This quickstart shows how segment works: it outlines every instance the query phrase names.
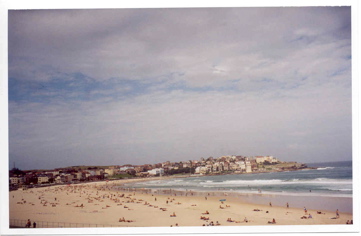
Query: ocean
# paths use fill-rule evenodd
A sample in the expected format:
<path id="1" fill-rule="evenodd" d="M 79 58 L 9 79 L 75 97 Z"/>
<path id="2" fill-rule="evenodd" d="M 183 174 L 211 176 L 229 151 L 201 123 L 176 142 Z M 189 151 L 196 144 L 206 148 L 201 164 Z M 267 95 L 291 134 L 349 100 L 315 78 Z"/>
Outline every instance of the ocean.
<path id="1" fill-rule="evenodd" d="M 279 205 L 284 206 L 288 201 L 295 207 L 304 207 L 307 203 L 308 207 L 326 210 L 336 210 L 335 207 L 339 206 L 340 211 L 352 212 L 352 161 L 344 161 L 341 162 L 308 163 L 307 167 L 316 167 L 316 169 L 311 169 L 294 171 L 263 173 L 239 174 L 194 177 L 157 180 L 134 183 L 125 187 L 150 189 L 153 191 L 164 192 L 168 190 L 183 192 L 194 192 L 198 194 L 209 194 L 222 196 L 237 196 L 249 202 L 266 204 L 271 201 L 273 205 Z"/>

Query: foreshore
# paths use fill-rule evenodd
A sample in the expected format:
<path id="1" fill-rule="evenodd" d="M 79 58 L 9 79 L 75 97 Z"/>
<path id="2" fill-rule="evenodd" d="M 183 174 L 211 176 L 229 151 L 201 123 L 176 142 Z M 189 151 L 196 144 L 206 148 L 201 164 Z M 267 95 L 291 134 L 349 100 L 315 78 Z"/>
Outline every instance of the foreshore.
<path id="1" fill-rule="evenodd" d="M 126 187 L 117 189 L 113 188 L 126 183 L 151 180 L 147 178 L 143 179 L 118 180 L 107 182 L 96 182 L 81 184 L 57 186 L 19 190 L 9 192 L 10 213 L 9 219 L 24 220 L 30 219 L 32 222 L 52 222 L 83 223 L 94 225 L 109 225 L 121 227 L 145 227 L 206 226 L 212 225 L 217 226 L 270 225 L 326 225 L 345 224 L 353 219 L 352 213 L 340 211 L 337 217 L 336 209 L 327 211 L 314 208 L 306 209 L 307 213 L 303 207 L 296 207 L 291 204 L 287 207 L 287 201 L 283 206 L 261 201 L 250 202 L 238 197 L 224 194 L 222 198 L 219 194 L 210 193 L 205 195 L 196 194 L 189 191 L 180 195 L 173 191 L 167 194 L 145 189 L 132 190 Z M 328 199 L 320 197 L 320 201 Z M 37 228 L 42 226 L 37 223 Z"/>

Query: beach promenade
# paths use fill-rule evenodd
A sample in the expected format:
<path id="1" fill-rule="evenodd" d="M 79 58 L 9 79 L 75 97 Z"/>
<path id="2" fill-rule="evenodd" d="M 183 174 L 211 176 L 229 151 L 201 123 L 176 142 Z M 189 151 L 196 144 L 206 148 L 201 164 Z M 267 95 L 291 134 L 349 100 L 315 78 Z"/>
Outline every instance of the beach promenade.
<path id="1" fill-rule="evenodd" d="M 58 186 L 20 190 L 9 192 L 10 210 L 9 218 L 13 221 L 24 222 L 30 219 L 32 228 L 33 222 L 56 222 L 49 227 L 63 227 L 59 225 L 67 225 L 71 227 L 87 227 L 87 223 L 91 227 L 97 227 L 94 225 L 110 225 L 114 227 L 143 227 L 210 226 L 231 226 L 254 225 L 327 225 L 344 224 L 354 218 L 351 213 L 339 212 L 337 217 L 336 211 L 321 211 L 317 209 L 308 209 L 288 207 L 286 201 L 284 206 L 263 205 L 247 203 L 238 198 L 224 197 L 225 201 L 220 201 L 220 196 L 202 196 L 189 194 L 180 196 L 175 194 L 170 195 L 164 194 L 160 195 L 146 190 L 130 191 L 126 189 L 114 190 L 116 186 L 138 180 L 117 180 L 117 181 Z M 37 227 L 47 227 L 43 224 L 37 224 Z"/>

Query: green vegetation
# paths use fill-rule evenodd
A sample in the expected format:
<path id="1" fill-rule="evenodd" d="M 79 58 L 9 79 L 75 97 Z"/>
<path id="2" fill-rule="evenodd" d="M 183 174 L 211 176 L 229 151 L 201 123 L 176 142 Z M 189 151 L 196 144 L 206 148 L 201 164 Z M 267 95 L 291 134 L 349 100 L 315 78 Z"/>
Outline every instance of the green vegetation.
<path id="1" fill-rule="evenodd" d="M 112 176 L 111 177 L 111 178 L 120 179 L 128 178 L 132 178 L 135 177 L 129 174 L 117 174 Z"/>
<path id="2" fill-rule="evenodd" d="M 195 168 L 185 167 L 187 168 L 183 168 L 173 169 L 169 170 L 166 174 L 172 175 L 179 174 L 194 174 L 195 170 Z"/>
<path id="3" fill-rule="evenodd" d="M 17 168 L 14 168 L 9 172 L 14 175 L 19 175 L 20 176 L 25 174 L 26 173 L 21 170 Z"/>

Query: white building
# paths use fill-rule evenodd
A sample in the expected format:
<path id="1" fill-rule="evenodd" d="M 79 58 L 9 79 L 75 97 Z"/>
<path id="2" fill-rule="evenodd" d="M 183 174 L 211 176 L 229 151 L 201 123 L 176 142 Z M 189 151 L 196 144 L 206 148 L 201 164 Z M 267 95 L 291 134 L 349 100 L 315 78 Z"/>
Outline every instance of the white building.
<path id="1" fill-rule="evenodd" d="M 115 172 L 115 169 L 106 169 L 103 171 L 109 175 L 109 176 L 113 176 Z"/>
<path id="2" fill-rule="evenodd" d="M 78 179 L 78 180 L 82 178 L 82 173 L 80 172 L 76 172 L 72 175 L 77 179 Z"/>
<path id="3" fill-rule="evenodd" d="M 264 163 L 266 161 L 270 163 L 274 163 L 278 162 L 278 160 L 272 156 L 257 156 L 256 159 L 256 163 L 258 164 L 260 163 Z"/>
<path id="4" fill-rule="evenodd" d="M 247 170 L 246 169 L 246 165 L 244 161 L 237 161 L 239 162 L 235 162 L 239 165 L 239 169 L 243 171 Z"/>
<path id="5" fill-rule="evenodd" d="M 252 172 L 251 162 L 250 161 L 246 161 L 245 165 L 246 167 L 246 173 L 248 173 Z"/>
<path id="6" fill-rule="evenodd" d="M 202 166 L 200 166 L 195 169 L 195 174 L 205 174 L 209 171 L 208 167 Z"/>
<path id="7" fill-rule="evenodd" d="M 20 178 L 18 177 L 11 177 L 9 178 L 10 180 L 10 184 L 16 185 L 20 183 Z"/>
<path id="8" fill-rule="evenodd" d="M 236 163 L 231 163 L 230 166 L 230 170 L 231 170 L 235 171 L 240 169 L 240 166 Z"/>
<path id="9" fill-rule="evenodd" d="M 183 168 L 186 168 L 191 166 L 192 165 L 188 162 L 184 162 L 186 163 L 183 163 Z"/>
<path id="10" fill-rule="evenodd" d="M 212 167 L 212 172 L 218 172 L 222 171 L 222 170 L 221 166 L 219 162 L 217 162 L 213 164 Z"/>
<path id="11" fill-rule="evenodd" d="M 47 176 L 38 176 L 38 184 L 47 183 L 49 182 L 49 177 Z"/>
<path id="12" fill-rule="evenodd" d="M 275 163 L 278 162 L 277 158 L 275 158 L 272 156 L 265 156 L 265 160 L 271 163 Z"/>
<path id="13" fill-rule="evenodd" d="M 163 175 L 164 173 L 164 169 L 162 168 L 156 168 L 148 171 L 149 175 Z"/>
<path id="14" fill-rule="evenodd" d="M 265 157 L 263 156 L 257 156 L 256 158 L 256 162 L 257 164 L 262 163 L 265 161 Z"/>

